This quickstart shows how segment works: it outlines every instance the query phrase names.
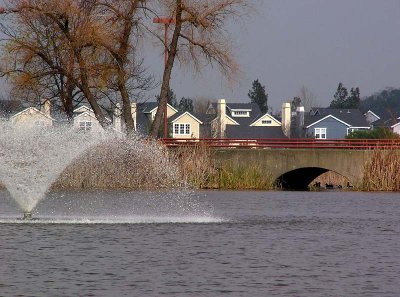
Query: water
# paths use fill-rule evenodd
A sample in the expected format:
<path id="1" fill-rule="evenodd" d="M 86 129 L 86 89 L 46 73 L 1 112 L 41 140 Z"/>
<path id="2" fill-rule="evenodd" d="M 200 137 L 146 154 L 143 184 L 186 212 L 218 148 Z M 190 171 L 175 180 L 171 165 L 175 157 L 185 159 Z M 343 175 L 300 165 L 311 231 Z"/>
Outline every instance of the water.
<path id="1" fill-rule="evenodd" d="M 0 216 L 4 222 L 0 226 L 0 296 L 308 296 L 394 296 L 400 296 L 398 277 L 400 273 L 400 198 L 398 194 L 382 193 L 322 192 L 211 192 L 199 192 L 190 200 L 199 202 L 177 208 L 171 213 L 162 211 L 168 200 L 145 193 L 114 192 L 100 193 L 54 193 L 37 205 L 35 216 L 49 218 L 39 223 L 15 223 L 5 222 L 19 213 L 18 207 L 5 191 L 0 194 Z M 114 213 L 114 222 L 95 223 L 94 219 L 102 215 L 102 208 Z M 75 216 L 72 221 L 52 223 L 49 217 L 62 218 L 63 213 L 66 217 Z M 154 207 L 161 198 L 161 207 Z M 82 223 L 83 218 L 93 223 Z M 124 222 L 124 216 L 131 219 Z"/>

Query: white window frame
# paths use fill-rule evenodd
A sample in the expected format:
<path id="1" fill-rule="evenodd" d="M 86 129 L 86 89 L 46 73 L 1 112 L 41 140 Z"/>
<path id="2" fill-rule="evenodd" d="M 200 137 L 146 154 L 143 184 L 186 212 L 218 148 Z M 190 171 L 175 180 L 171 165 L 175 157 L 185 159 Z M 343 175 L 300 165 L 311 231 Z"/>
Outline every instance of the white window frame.
<path id="1" fill-rule="evenodd" d="M 316 128 L 315 127 L 314 132 L 315 139 L 327 139 L 327 128 Z"/>
<path id="2" fill-rule="evenodd" d="M 249 117 L 249 111 L 243 110 L 234 110 L 236 111 L 232 111 L 232 116 L 237 117 Z"/>
<path id="3" fill-rule="evenodd" d="M 93 126 L 92 121 L 86 120 L 81 120 L 83 121 L 79 121 L 79 130 L 84 132 L 88 132 L 92 130 Z"/>
<path id="4" fill-rule="evenodd" d="M 173 135 L 191 135 L 191 124 L 189 123 L 174 123 L 173 130 Z"/>

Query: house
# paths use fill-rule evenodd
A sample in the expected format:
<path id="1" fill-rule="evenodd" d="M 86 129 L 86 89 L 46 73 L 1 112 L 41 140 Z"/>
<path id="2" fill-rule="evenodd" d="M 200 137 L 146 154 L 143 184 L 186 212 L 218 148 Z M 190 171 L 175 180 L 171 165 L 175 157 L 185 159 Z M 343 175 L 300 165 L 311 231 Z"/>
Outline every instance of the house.
<path id="1" fill-rule="evenodd" d="M 44 110 L 42 111 L 34 107 L 30 107 L 26 108 L 10 117 L 9 120 L 12 124 L 16 125 L 33 126 L 43 127 L 47 128 L 53 126 L 54 119 L 50 116 L 50 104 L 47 100 L 44 105 Z"/>
<path id="2" fill-rule="evenodd" d="M 366 119 L 366 121 L 370 124 L 371 124 L 381 119 L 379 116 L 372 111 L 370 110 L 368 110 L 368 111 L 364 113 L 364 115 Z"/>
<path id="3" fill-rule="evenodd" d="M 201 131 L 200 126 L 204 123 L 200 119 L 187 111 L 183 112 L 178 112 L 168 118 L 169 121 L 172 125 L 172 138 L 201 138 L 200 131 Z"/>
<path id="4" fill-rule="evenodd" d="M 371 127 L 374 128 L 380 127 L 381 128 L 387 128 L 391 130 L 395 133 L 400 135 L 400 115 L 398 112 L 394 112 L 390 110 L 386 110 L 384 113 L 379 116 L 369 110 L 368 112 L 364 114 L 368 121 L 372 116 L 372 119 L 374 119 L 371 123 Z"/>
<path id="5" fill-rule="evenodd" d="M 256 103 L 226 103 L 226 99 L 219 99 L 217 103 L 211 103 L 207 109 L 206 116 L 210 125 L 211 137 L 216 138 L 282 138 L 286 137 L 283 132 L 281 122 L 268 113 L 262 114 L 260 109 Z"/>
<path id="6" fill-rule="evenodd" d="M 141 103 L 131 103 L 132 116 L 135 123 L 135 129 L 143 134 L 148 134 L 151 128 L 151 125 L 155 118 L 156 113 L 158 109 L 158 102 L 143 102 Z M 178 110 L 169 104 L 167 104 L 167 117 L 169 118 L 179 112 Z"/>
<path id="7" fill-rule="evenodd" d="M 74 113 L 73 124 L 73 128 L 86 133 L 88 132 L 101 133 L 105 131 L 97 119 L 92 109 L 84 105 L 82 105 L 74 110 L 73 113 Z"/>
<path id="8" fill-rule="evenodd" d="M 312 137 L 318 139 L 343 139 L 351 132 L 357 130 L 366 130 L 370 129 L 370 125 L 363 114 L 357 109 L 344 109 L 322 108 L 312 108 L 305 120 L 305 133 L 306 137 Z"/>

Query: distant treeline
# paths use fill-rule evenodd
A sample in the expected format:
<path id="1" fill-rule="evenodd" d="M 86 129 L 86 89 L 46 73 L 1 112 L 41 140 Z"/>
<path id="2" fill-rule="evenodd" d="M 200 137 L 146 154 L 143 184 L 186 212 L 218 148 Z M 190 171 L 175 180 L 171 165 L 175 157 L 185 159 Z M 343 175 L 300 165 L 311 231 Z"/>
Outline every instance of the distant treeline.
<path id="1" fill-rule="evenodd" d="M 379 116 L 392 116 L 390 115 L 396 116 L 400 111 L 400 89 L 392 88 L 387 88 L 383 90 L 365 98 L 360 102 L 360 108 L 366 111 L 371 110 Z"/>

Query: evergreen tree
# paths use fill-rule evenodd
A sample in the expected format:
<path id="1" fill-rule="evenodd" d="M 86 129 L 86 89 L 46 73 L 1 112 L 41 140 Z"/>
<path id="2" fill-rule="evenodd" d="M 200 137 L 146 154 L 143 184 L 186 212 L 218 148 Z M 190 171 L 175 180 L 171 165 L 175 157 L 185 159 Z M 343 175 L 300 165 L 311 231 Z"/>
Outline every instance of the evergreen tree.
<path id="1" fill-rule="evenodd" d="M 350 94 L 349 96 L 347 90 L 343 85 L 342 83 L 339 83 L 336 93 L 334 95 L 334 101 L 333 99 L 330 105 L 331 108 L 349 108 L 347 109 L 354 108 L 359 108 L 360 104 L 360 91 L 358 87 L 352 88 L 351 87 Z"/>
<path id="2" fill-rule="evenodd" d="M 333 108 L 347 108 L 345 107 L 346 103 L 346 99 L 348 95 L 347 87 L 346 89 L 341 82 L 340 82 L 334 95 L 334 100 L 330 103 L 330 107 Z"/>
<path id="3" fill-rule="evenodd" d="M 182 97 L 178 105 L 178 110 L 181 111 L 187 111 L 191 113 L 192 113 L 194 108 L 193 104 L 193 100 L 189 98 Z"/>
<path id="4" fill-rule="evenodd" d="M 251 103 L 256 103 L 259 107 L 262 113 L 264 113 L 268 112 L 268 104 L 267 106 L 268 100 L 268 94 L 266 94 L 265 90 L 265 86 L 262 86 L 258 80 L 258 79 L 252 82 L 252 89 L 248 91 L 248 96 L 251 100 Z"/>
<path id="5" fill-rule="evenodd" d="M 360 92 L 358 87 L 354 88 L 351 88 L 350 95 L 346 100 L 346 108 L 359 108 L 360 104 Z"/>
<path id="6" fill-rule="evenodd" d="M 176 97 L 176 96 L 172 89 L 170 88 L 168 92 L 168 101 L 167 101 L 171 106 L 175 108 L 178 107 L 178 103 Z M 160 98 L 161 97 L 157 95 L 156 97 L 157 101 L 158 103 L 160 99 Z"/>

